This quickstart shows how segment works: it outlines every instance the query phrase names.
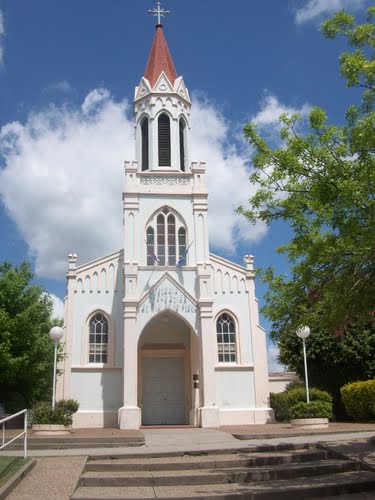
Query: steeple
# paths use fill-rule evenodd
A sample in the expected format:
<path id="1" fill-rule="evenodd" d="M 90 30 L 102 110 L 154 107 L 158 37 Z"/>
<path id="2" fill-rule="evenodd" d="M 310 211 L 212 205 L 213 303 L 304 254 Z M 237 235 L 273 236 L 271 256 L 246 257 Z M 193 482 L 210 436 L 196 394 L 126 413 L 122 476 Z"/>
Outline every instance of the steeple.
<path id="1" fill-rule="evenodd" d="M 177 75 L 171 55 L 163 33 L 162 25 L 158 24 L 156 27 L 156 31 L 154 39 L 144 76 L 149 82 L 152 88 L 153 88 L 156 82 L 163 71 L 172 85 L 173 86 L 176 79 L 177 79 Z"/>
<path id="2" fill-rule="evenodd" d="M 134 113 L 136 133 L 136 156 L 139 167 L 139 171 L 151 173 L 172 171 L 177 172 L 186 172 L 189 168 L 189 152 L 188 137 L 190 110 L 191 104 L 188 90 L 185 85 L 182 77 L 177 75 L 162 29 L 161 18 L 169 12 L 161 8 L 159 1 L 156 8 L 147 12 L 157 16 L 156 30 L 148 61 L 144 75 L 135 90 L 134 101 Z"/>

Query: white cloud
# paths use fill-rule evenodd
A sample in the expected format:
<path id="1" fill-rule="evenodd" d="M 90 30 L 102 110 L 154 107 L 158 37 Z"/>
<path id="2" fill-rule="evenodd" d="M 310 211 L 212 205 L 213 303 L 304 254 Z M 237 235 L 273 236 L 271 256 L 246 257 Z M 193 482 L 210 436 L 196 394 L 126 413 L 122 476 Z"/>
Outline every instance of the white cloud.
<path id="1" fill-rule="evenodd" d="M 302 24 L 306 22 L 312 21 L 318 18 L 320 21 L 323 16 L 327 16 L 341 9 L 356 10 L 360 10 L 366 4 L 366 0 L 345 0 L 309 0 L 304 6 L 296 10 L 295 15 L 296 24 Z"/>
<path id="2" fill-rule="evenodd" d="M 134 159 L 134 129 L 130 107 L 127 100 L 116 102 L 106 89 L 94 89 L 86 97 L 80 108 L 50 106 L 42 111 L 30 113 L 25 123 L 9 123 L 0 129 L 0 182 L 0 195 L 11 218 L 15 221 L 35 260 L 37 273 L 44 276 L 60 278 L 66 273 L 68 252 L 78 252 L 80 264 L 122 247 L 122 204 L 121 195 L 124 179 L 122 164 L 124 159 Z M 195 100 L 191 120 L 191 159 L 207 161 L 207 184 L 209 191 L 209 226 L 211 242 L 215 247 L 231 253 L 240 241 L 253 242 L 259 240 L 267 231 L 263 225 L 252 227 L 245 219 L 234 212 L 235 208 L 248 200 L 254 190 L 248 179 L 249 172 L 245 164 L 250 153 L 238 152 L 228 141 L 229 128 L 223 116 L 210 102 Z"/>
<path id="3" fill-rule="evenodd" d="M 29 248 L 30 254 L 35 258 L 37 274 L 50 277 L 61 277 L 65 274 L 67 263 L 66 255 L 72 251 L 79 253 L 81 263 L 121 248 L 122 236 L 122 211 L 121 190 L 123 183 L 122 161 L 126 157 L 133 157 L 133 128 L 129 113 L 129 107 L 126 101 L 116 102 L 109 97 L 99 102 L 96 96 L 105 94 L 99 89 L 88 95 L 85 101 L 84 112 L 80 109 L 72 110 L 65 107 L 57 108 L 53 106 L 40 112 L 30 114 L 25 124 L 9 123 L 0 130 L 0 154 L 6 166 L 0 171 L 0 194 L 8 212 L 17 225 Z M 95 106 L 95 112 L 89 114 L 90 106 Z"/>
<path id="4" fill-rule="evenodd" d="M 274 344 L 270 344 L 268 347 L 268 370 L 270 373 L 273 372 L 281 372 L 285 371 L 285 369 L 278 361 L 279 349 L 277 348 L 279 347 Z"/>
<path id="5" fill-rule="evenodd" d="M 287 114 L 291 115 L 296 113 L 305 118 L 311 110 L 311 106 L 306 103 L 299 108 L 285 105 L 280 102 L 277 97 L 271 94 L 266 94 L 263 100 L 260 111 L 250 119 L 257 125 L 259 131 L 266 134 L 275 140 L 279 140 L 279 133 L 280 129 L 279 118 L 281 114 Z"/>
<path id="6" fill-rule="evenodd" d="M 0 10 L 0 66 L 1 68 L 4 64 L 4 47 L 5 29 L 5 25 L 4 16 L 2 10 Z"/>
<path id="7" fill-rule="evenodd" d="M 260 240 L 265 234 L 267 230 L 266 226 L 260 223 L 255 226 L 251 226 L 244 217 L 236 214 L 235 209 L 242 204 L 246 205 L 249 199 L 255 192 L 255 186 L 249 183 L 249 171 L 245 164 L 249 159 L 250 152 L 241 152 L 227 142 L 231 139 L 229 128 L 223 115 L 208 101 L 193 101 L 191 120 L 191 140 L 192 160 L 206 160 L 206 183 L 209 193 L 209 216 L 208 223 L 211 244 L 216 248 L 230 253 L 235 251 L 239 241 L 251 243 Z"/>
<path id="8" fill-rule="evenodd" d="M 54 318 L 63 319 L 64 317 L 64 304 L 62 300 L 58 297 L 55 295 L 51 293 L 49 293 L 49 295 L 53 302 L 53 308 L 52 317 Z"/>

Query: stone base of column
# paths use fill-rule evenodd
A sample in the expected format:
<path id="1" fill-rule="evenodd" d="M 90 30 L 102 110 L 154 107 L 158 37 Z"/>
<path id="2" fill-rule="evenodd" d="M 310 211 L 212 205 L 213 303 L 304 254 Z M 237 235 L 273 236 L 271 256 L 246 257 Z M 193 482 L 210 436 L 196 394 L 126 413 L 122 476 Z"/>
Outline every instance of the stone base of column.
<path id="1" fill-rule="evenodd" d="M 141 422 L 141 409 L 138 407 L 130 407 L 122 406 L 118 411 L 118 424 L 120 429 L 130 429 L 135 430 L 140 428 Z"/>
<path id="2" fill-rule="evenodd" d="M 214 407 L 203 407 L 201 408 L 200 409 L 200 426 L 203 428 L 215 428 L 220 427 L 220 411 L 218 408 Z"/>

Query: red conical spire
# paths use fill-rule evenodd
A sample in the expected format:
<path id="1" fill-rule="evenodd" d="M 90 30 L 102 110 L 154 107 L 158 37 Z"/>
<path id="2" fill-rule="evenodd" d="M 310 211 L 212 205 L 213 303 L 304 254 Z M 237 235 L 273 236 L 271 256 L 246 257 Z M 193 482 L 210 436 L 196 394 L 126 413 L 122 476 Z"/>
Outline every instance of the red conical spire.
<path id="1" fill-rule="evenodd" d="M 172 85 L 173 85 L 177 77 L 177 75 L 163 32 L 161 23 L 156 26 L 156 31 L 147 66 L 144 75 L 145 78 L 147 78 L 151 85 L 153 87 L 163 70 Z"/>

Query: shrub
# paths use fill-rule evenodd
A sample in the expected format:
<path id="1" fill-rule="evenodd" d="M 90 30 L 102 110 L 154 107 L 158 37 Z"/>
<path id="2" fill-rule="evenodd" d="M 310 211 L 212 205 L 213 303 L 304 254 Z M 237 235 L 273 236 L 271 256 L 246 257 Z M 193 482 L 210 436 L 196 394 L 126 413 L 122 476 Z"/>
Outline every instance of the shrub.
<path id="1" fill-rule="evenodd" d="M 342 400 L 347 414 L 355 420 L 361 421 L 372 420 L 375 416 L 375 380 L 370 380 L 366 381 L 362 381 L 350 383 L 343 386 L 340 391 Z"/>
<path id="2" fill-rule="evenodd" d="M 275 413 L 275 417 L 276 421 L 289 421 L 291 417 L 291 408 L 300 402 L 305 403 L 307 398 L 306 395 L 306 389 L 303 387 L 299 387 L 277 394 L 271 393 L 270 398 L 270 405 L 273 409 Z M 328 392 L 313 388 L 309 389 L 310 402 L 317 401 L 326 403 L 330 405 L 332 415 L 332 397 Z"/>
<path id="3" fill-rule="evenodd" d="M 288 392 L 288 398 L 290 405 L 290 407 L 294 405 L 299 402 L 306 402 L 307 398 L 306 389 L 302 387 L 293 389 Z M 328 403 L 332 404 L 332 399 L 331 395 L 327 392 L 316 388 L 309 388 L 309 397 L 310 401 L 324 401 Z"/>
<path id="4" fill-rule="evenodd" d="M 69 412 L 73 414 L 77 412 L 79 408 L 79 404 L 76 400 L 72 399 L 68 399 L 70 400 L 61 400 L 57 402 L 55 408 L 59 408 L 63 411 L 65 412 Z"/>
<path id="5" fill-rule="evenodd" d="M 285 388 L 284 392 L 288 392 L 297 388 L 303 388 L 304 386 L 303 382 L 299 380 L 295 380 L 293 381 L 288 383 L 285 387 Z"/>
<path id="6" fill-rule="evenodd" d="M 290 408 L 290 412 L 291 418 L 295 419 L 318 418 L 332 418 L 332 404 L 326 401 L 322 401 L 314 400 L 316 401 L 304 402 L 299 402 Z"/>
<path id="7" fill-rule="evenodd" d="M 74 400 L 60 400 L 56 405 L 54 410 L 52 410 L 50 403 L 46 402 L 37 403 L 33 408 L 32 417 L 32 424 L 57 424 L 61 425 L 68 426 L 72 424 L 72 418 L 73 414 L 77 411 L 79 407 L 79 403 Z"/>
<path id="8" fill-rule="evenodd" d="M 289 411 L 290 405 L 288 399 L 288 394 L 284 392 L 282 393 L 270 393 L 270 405 L 274 412 L 276 421 L 282 422 L 289 421 Z"/>

